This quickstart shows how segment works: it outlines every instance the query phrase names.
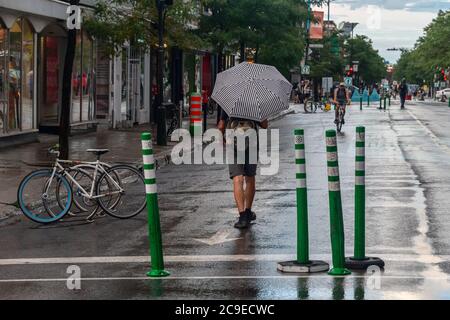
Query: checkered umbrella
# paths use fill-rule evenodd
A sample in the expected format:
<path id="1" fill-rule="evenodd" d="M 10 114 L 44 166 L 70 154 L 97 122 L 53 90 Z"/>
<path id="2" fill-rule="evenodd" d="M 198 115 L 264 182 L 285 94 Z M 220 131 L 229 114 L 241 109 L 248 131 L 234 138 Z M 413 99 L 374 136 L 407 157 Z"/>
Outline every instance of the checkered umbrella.
<path id="1" fill-rule="evenodd" d="M 271 66 L 244 62 L 236 66 L 218 74 L 214 90 L 212 95 L 212 99 L 219 104 L 230 117 L 247 119 L 261 122 L 289 108 L 289 99 L 291 94 L 292 86 L 275 67 Z"/>

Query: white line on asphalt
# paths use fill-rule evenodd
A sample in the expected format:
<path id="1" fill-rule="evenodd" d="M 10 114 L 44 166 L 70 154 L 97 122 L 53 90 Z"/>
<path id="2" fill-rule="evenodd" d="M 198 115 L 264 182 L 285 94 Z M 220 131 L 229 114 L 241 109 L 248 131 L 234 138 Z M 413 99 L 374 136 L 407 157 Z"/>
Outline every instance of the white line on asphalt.
<path id="1" fill-rule="evenodd" d="M 69 257 L 47 258 L 31 258 L 9 259 L 0 259 L 0 266 L 17 265 L 61 264 L 91 264 L 114 263 L 150 263 L 150 256 L 105 256 L 103 257 Z M 165 256 L 164 260 L 169 263 L 209 262 L 246 262 L 269 261 L 274 261 L 272 262 L 295 260 L 295 255 L 289 255 L 264 254 L 260 255 L 195 255 Z M 409 261 L 418 262 L 425 261 L 428 263 L 439 263 L 445 261 L 450 261 L 450 256 L 403 254 L 395 254 L 371 253 L 370 256 L 378 256 L 387 261 Z M 312 258 L 320 260 L 326 260 L 331 258 L 331 254 L 328 255 L 325 254 L 321 255 L 314 255 Z"/>
<path id="2" fill-rule="evenodd" d="M 148 280 L 152 281 L 159 280 L 172 280 L 170 281 L 179 280 L 235 280 L 282 279 L 332 279 L 336 278 L 349 279 L 370 279 L 371 275 L 334 276 L 332 277 L 326 274 L 320 275 L 308 274 L 310 275 L 290 275 L 268 276 L 188 276 L 184 277 L 180 276 L 173 276 L 161 278 L 139 277 L 106 277 L 80 278 L 79 281 L 137 281 Z M 68 278 L 30 278 L 26 279 L 0 279 L 0 283 L 40 282 L 67 282 Z M 399 275 L 382 275 L 381 279 L 393 279 L 416 280 L 444 280 L 448 281 L 450 277 L 429 277 L 421 276 Z"/>
<path id="3" fill-rule="evenodd" d="M 444 149 L 449 155 L 450 153 L 450 148 L 446 144 L 442 143 L 440 139 L 427 127 L 410 111 L 408 109 L 407 111 L 415 120 L 427 133 L 434 142 L 440 147 Z"/>

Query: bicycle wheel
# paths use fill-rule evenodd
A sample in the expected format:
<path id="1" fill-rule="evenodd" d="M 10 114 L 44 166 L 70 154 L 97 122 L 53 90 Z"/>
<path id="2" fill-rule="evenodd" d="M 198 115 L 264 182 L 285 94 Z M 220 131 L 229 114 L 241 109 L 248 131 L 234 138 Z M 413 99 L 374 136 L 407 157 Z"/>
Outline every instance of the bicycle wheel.
<path id="1" fill-rule="evenodd" d="M 70 183 L 73 193 L 73 199 L 71 208 L 69 212 L 70 214 L 74 214 L 84 212 L 90 212 L 94 210 L 98 205 L 97 201 L 92 199 L 88 199 L 84 194 L 83 190 L 89 193 L 91 189 L 93 177 L 87 171 L 80 168 L 71 168 L 66 170 L 66 174 L 68 174 L 77 182 L 67 179 Z M 65 196 L 61 197 L 60 192 L 62 185 L 61 180 L 58 184 L 56 194 L 57 200 L 61 208 L 65 207 L 64 206 L 63 201 Z"/>
<path id="2" fill-rule="evenodd" d="M 314 111 L 314 102 L 309 100 L 306 100 L 304 104 L 304 109 L 306 113 L 313 113 Z"/>
<path id="3" fill-rule="evenodd" d="M 341 133 L 343 124 L 343 113 L 340 109 L 339 114 L 339 116 L 337 126 L 337 132 L 340 133 Z"/>
<path id="4" fill-rule="evenodd" d="M 86 173 L 91 177 L 90 183 L 92 183 L 93 177 L 95 173 L 96 167 L 95 165 L 86 164 L 82 164 L 74 167 L 71 169 L 81 170 Z M 119 202 L 121 194 L 116 194 L 104 198 L 104 203 L 108 203 L 109 208 L 114 208 Z M 97 182 L 106 169 L 107 170 L 111 168 L 111 166 L 103 162 L 98 168 L 99 171 L 97 173 L 96 178 Z M 99 205 L 98 200 L 88 199 L 83 196 L 83 203 L 87 203 L 88 206 L 95 210 Z M 74 195 L 74 202 L 82 207 L 84 206 L 77 200 Z M 89 193 L 91 189 L 91 184 L 86 187 L 88 188 L 82 187 Z M 108 191 L 110 186 L 108 182 L 104 189 Z M 119 177 L 113 174 L 113 179 L 119 179 Z M 95 187 L 94 185 L 94 191 L 96 191 Z M 75 187 L 74 189 L 73 189 L 75 194 Z M 77 179 L 76 177 L 73 178 Z M 107 193 L 107 191 L 104 192 Z"/>
<path id="5" fill-rule="evenodd" d="M 53 170 L 43 169 L 31 173 L 24 178 L 20 184 L 18 190 L 18 200 L 19 206 L 25 216 L 34 221 L 39 223 L 46 224 L 57 221 L 64 217 L 68 212 L 71 206 L 73 197 L 72 191 L 69 183 L 66 178 L 57 173 L 52 178 Z M 61 202 L 59 203 L 56 196 L 57 192 L 56 189 L 60 182 L 62 187 L 58 192 L 61 197 Z"/>
<path id="6" fill-rule="evenodd" d="M 117 165 L 106 171 L 99 179 L 96 187 L 99 205 L 104 211 L 115 218 L 124 219 L 132 218 L 142 212 L 146 205 L 146 198 L 144 177 L 138 169 L 127 165 Z M 116 195 L 120 195 L 119 202 L 112 209 L 109 205 L 108 198 L 117 196 Z"/>

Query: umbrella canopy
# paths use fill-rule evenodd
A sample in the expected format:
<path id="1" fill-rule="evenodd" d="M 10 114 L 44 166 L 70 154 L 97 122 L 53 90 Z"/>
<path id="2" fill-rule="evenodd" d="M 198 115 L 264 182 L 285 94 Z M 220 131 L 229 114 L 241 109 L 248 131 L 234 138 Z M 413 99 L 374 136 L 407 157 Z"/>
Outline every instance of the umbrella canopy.
<path id="1" fill-rule="evenodd" d="M 219 104 L 230 117 L 247 119 L 257 121 L 263 121 L 289 108 L 289 102 L 292 86 L 275 67 L 271 66 L 244 62 L 236 66 L 218 74 L 213 93 L 211 98 Z"/>

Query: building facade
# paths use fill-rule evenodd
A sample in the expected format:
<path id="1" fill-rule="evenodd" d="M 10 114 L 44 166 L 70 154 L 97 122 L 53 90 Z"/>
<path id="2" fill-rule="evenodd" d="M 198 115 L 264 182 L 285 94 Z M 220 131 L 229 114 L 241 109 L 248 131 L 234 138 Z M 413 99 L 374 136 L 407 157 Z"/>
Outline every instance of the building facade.
<path id="1" fill-rule="evenodd" d="M 67 43 L 67 29 L 66 25 L 68 1 L 54 0 L 1 0 L 0 5 L 0 147 L 37 140 L 38 132 L 58 134 L 61 109 L 61 93 L 65 54 Z M 70 124 L 72 133 L 95 129 L 100 122 L 110 128 L 124 128 L 156 121 L 157 71 L 158 60 L 157 48 L 152 48 L 147 51 L 138 50 L 128 43 L 124 44 L 120 54 L 114 57 L 107 56 L 101 45 L 82 28 L 77 31 L 76 48 L 71 84 Z M 235 65 L 235 56 L 216 55 L 204 50 L 182 50 L 178 48 L 167 48 L 164 64 L 164 101 L 188 108 L 190 93 L 195 92 L 202 93 L 205 98 L 211 95 L 217 72 Z M 94 10 L 95 0 L 81 0 L 80 5 L 84 11 Z"/>
<path id="2" fill-rule="evenodd" d="M 66 21 L 66 12 L 68 4 L 63 1 L 51 0 L 2 0 L 0 4 L 0 147 L 18 143 L 36 140 L 38 132 L 58 132 L 61 103 L 61 96 L 62 76 L 67 38 Z M 72 128 L 92 126 L 95 122 L 95 80 L 96 48 L 95 41 L 83 30 L 79 30 L 77 34 L 77 45 L 72 80 L 71 123 Z M 93 1 L 85 0 L 80 3 L 86 10 L 90 10 Z"/>

